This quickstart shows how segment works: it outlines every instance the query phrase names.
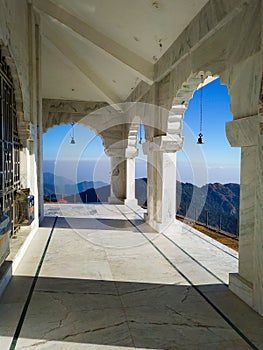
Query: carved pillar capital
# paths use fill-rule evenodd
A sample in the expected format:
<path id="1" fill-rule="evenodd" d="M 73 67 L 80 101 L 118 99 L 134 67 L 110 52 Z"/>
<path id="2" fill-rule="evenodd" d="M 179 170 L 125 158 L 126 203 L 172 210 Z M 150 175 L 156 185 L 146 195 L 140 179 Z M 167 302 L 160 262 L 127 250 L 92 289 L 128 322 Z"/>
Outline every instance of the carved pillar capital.
<path id="1" fill-rule="evenodd" d="M 154 152 L 156 151 L 168 153 L 173 153 L 181 149 L 182 149 L 184 139 L 180 135 L 174 134 L 176 135 L 169 135 L 154 137 L 150 143 L 150 141 L 146 141 L 143 145 L 143 150 L 144 154 L 148 155 L 150 152 Z"/>
<path id="2" fill-rule="evenodd" d="M 130 159 L 136 158 L 137 157 L 139 152 L 138 148 L 133 147 L 129 147 L 125 149 L 125 158 Z"/>
<path id="3" fill-rule="evenodd" d="M 125 158 L 126 150 L 125 148 L 119 148 L 109 147 L 105 149 L 105 154 L 109 157 Z"/>

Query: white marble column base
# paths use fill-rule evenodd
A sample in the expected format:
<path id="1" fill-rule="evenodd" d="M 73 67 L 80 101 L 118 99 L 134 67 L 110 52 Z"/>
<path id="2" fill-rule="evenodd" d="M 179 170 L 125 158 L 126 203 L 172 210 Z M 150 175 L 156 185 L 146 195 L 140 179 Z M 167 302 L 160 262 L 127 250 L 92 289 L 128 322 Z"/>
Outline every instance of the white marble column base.
<path id="1" fill-rule="evenodd" d="M 109 198 L 108 196 L 108 203 L 111 204 L 123 204 L 124 202 L 124 201 L 114 196 L 110 196 Z"/>
<path id="2" fill-rule="evenodd" d="M 124 204 L 131 207 L 137 207 L 138 205 L 138 200 L 136 199 L 125 199 Z"/>
<path id="3" fill-rule="evenodd" d="M 249 282 L 243 278 L 237 273 L 230 273 L 229 276 L 229 289 L 241 299 L 251 307 L 254 308 L 253 305 L 253 286 L 251 282 Z"/>
<path id="4" fill-rule="evenodd" d="M 176 219 L 172 219 L 172 220 L 166 223 L 161 223 L 154 220 L 149 219 L 148 213 L 147 215 L 145 212 L 144 217 L 144 219 L 146 223 L 150 226 L 156 231 L 160 233 L 161 232 L 166 232 L 170 231 L 175 232 L 177 227 L 177 221 Z"/>

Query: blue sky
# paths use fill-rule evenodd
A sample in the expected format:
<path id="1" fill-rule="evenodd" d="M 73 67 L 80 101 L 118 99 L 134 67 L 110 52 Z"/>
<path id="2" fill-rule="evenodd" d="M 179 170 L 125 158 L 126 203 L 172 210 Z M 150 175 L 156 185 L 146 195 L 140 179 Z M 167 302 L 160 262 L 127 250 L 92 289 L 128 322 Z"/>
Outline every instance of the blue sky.
<path id="1" fill-rule="evenodd" d="M 178 152 L 177 159 L 177 168 L 181 171 L 180 175 L 182 181 L 195 183 L 200 185 L 204 182 L 217 182 L 226 183 L 231 182 L 240 183 L 240 148 L 235 148 L 231 147 L 226 137 L 225 128 L 226 121 L 231 121 L 233 118 L 230 108 L 230 97 L 226 86 L 220 84 L 220 80 L 218 79 L 203 87 L 203 132 L 205 144 L 201 145 L 197 145 L 196 143 L 199 132 L 200 118 L 200 90 L 197 90 L 190 101 L 184 116 L 184 126 L 183 133 L 185 137 L 184 147 L 182 152 Z M 198 168 L 198 164 L 200 168 L 198 171 L 202 173 L 203 179 L 193 181 L 192 177 L 189 173 L 189 166 Z M 206 179 L 202 170 L 206 164 L 207 175 Z M 187 158 L 190 154 L 190 165 Z M 203 153 L 203 161 L 200 153 Z"/>
<path id="2" fill-rule="evenodd" d="M 225 123 L 232 120 L 232 115 L 230 111 L 230 99 L 226 86 L 220 84 L 220 80 L 218 79 L 203 87 L 203 131 L 205 144 L 197 146 L 196 142 L 199 131 L 200 117 L 200 90 L 195 91 L 193 98 L 189 102 L 188 108 L 185 113 L 183 126 L 184 144 L 183 150 L 177 153 L 177 175 L 180 180 L 184 182 L 190 182 L 200 186 L 208 182 L 220 182 L 222 183 L 233 182 L 239 183 L 240 161 L 240 148 L 231 148 L 226 137 L 225 130 Z M 56 171 L 61 175 L 77 179 L 77 181 L 92 180 L 109 181 L 110 168 L 109 159 L 105 156 L 102 141 L 92 130 L 78 125 L 74 125 L 74 132 L 76 141 L 76 145 L 70 145 L 72 130 L 71 125 L 61 125 L 48 130 L 43 136 L 44 171 L 52 171 L 52 165 L 58 154 L 60 159 L 67 157 L 67 165 L 63 164 L 62 168 Z M 146 176 L 146 170 L 145 157 L 142 152 L 141 146 L 139 144 L 139 156 L 136 165 L 136 177 L 141 177 Z M 72 172 L 74 168 L 74 176 Z"/>
<path id="3" fill-rule="evenodd" d="M 212 164 L 231 164 L 236 165 L 240 155 L 240 150 L 236 148 L 231 147 L 226 137 L 225 128 L 225 123 L 233 119 L 232 114 L 230 111 L 230 97 L 228 94 L 228 90 L 226 86 L 220 84 L 220 80 L 218 79 L 203 87 L 203 131 L 205 144 L 201 146 L 209 163 Z M 200 116 L 199 108 L 200 100 L 200 90 L 197 90 L 194 94 L 193 98 L 189 101 L 189 104 L 184 116 L 184 121 L 191 129 L 196 136 L 199 132 Z"/>

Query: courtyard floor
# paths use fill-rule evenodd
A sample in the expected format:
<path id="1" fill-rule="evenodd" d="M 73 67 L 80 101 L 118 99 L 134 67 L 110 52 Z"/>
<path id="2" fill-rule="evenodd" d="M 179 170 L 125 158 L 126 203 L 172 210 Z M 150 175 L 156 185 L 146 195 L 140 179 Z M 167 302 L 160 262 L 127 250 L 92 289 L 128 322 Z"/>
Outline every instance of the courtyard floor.
<path id="1" fill-rule="evenodd" d="M 263 319 L 228 290 L 228 273 L 237 272 L 238 255 L 235 251 L 219 243 L 181 222 L 161 234 L 155 232 L 142 220 L 144 210 L 120 205 L 94 204 L 86 205 L 45 205 L 45 218 L 33 239 L 0 301 L 0 350 L 18 349 L 55 350 L 96 350 L 169 349 L 173 350 L 212 349 L 263 349 Z"/>

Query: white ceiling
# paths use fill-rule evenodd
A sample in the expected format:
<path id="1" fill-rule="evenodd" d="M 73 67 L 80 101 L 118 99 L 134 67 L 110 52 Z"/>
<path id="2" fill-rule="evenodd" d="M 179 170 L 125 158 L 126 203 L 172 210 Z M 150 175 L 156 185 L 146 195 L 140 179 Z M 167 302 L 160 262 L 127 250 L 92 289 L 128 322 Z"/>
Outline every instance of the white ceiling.
<path id="1" fill-rule="evenodd" d="M 62 53 L 46 39 L 42 38 L 42 55 L 43 73 L 42 71 L 43 79 L 43 94 L 45 98 L 52 98 L 76 100 L 101 100 L 100 92 L 94 89 L 94 87 L 71 61 L 64 57 Z"/>
<path id="2" fill-rule="evenodd" d="M 42 60 L 43 94 L 45 98 L 55 98 L 92 101 L 92 100 L 112 102 L 124 101 L 131 92 L 145 75 L 145 81 L 150 82 L 149 75 L 154 63 L 159 59 L 200 10 L 208 0 L 91 0 L 33 0 L 34 5 L 39 9 L 42 16 L 43 39 Z M 119 58 L 123 55 L 128 58 L 128 64 Z M 88 33 L 90 28 L 96 32 L 86 34 L 85 29 Z M 105 43 L 105 50 L 100 40 Z M 112 44 L 107 48 L 108 41 Z M 142 64 L 142 70 L 137 68 Z M 99 39 L 96 38 L 99 31 Z M 117 42 L 117 50 L 114 49 Z M 113 47 L 114 53 L 110 52 Z"/>

